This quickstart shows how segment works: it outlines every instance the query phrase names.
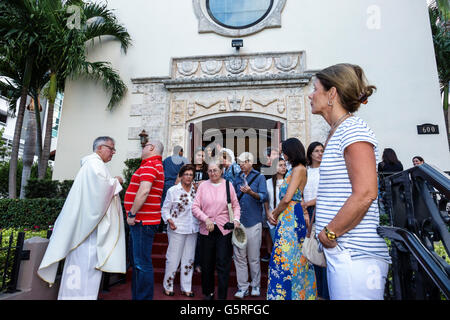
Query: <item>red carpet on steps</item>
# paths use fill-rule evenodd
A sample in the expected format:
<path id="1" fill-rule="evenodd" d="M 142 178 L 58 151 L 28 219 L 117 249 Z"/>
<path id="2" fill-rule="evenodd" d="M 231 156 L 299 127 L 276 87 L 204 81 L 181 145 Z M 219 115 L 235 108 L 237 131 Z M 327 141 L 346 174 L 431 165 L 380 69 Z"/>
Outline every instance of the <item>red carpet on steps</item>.
<path id="1" fill-rule="evenodd" d="M 203 296 L 201 288 L 201 274 L 196 272 L 193 274 L 193 284 L 192 289 L 195 295 L 192 299 L 181 294 L 179 280 L 179 273 L 178 271 L 174 286 L 175 295 L 170 297 L 163 294 L 163 282 L 165 267 L 165 256 L 168 244 L 167 238 L 167 234 L 163 233 L 159 233 L 155 236 L 152 253 L 152 259 L 154 271 L 154 300 L 202 300 Z M 104 300 L 131 300 L 131 275 L 132 269 L 130 268 L 127 273 L 127 278 L 126 283 L 118 284 L 110 287 L 108 292 L 100 290 L 99 299 Z M 257 297 L 248 296 L 244 300 L 266 300 L 268 266 L 268 262 L 261 262 L 261 296 Z M 228 300 L 235 300 L 234 295 L 237 290 L 237 283 L 234 263 L 232 263 L 229 282 L 228 295 Z M 261 254 L 266 253 L 264 244 L 261 250 Z M 216 298 L 217 296 L 217 278 L 216 280 Z"/>

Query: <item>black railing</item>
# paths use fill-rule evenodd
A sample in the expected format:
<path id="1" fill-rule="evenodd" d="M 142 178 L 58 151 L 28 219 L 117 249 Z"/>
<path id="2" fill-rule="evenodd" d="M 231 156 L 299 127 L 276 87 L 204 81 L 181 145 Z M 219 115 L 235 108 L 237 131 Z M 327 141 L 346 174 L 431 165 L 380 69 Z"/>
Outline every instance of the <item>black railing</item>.
<path id="1" fill-rule="evenodd" d="M 435 243 L 441 242 L 446 252 L 450 257 L 450 236 L 449 232 L 450 218 L 448 207 L 450 196 L 450 180 L 447 174 L 427 164 L 424 164 L 380 179 L 380 190 L 381 202 L 385 211 L 389 218 L 389 227 L 385 226 L 379 227 L 378 233 L 382 236 L 391 240 L 390 252 L 392 259 L 392 265 L 390 270 L 391 278 L 388 283 L 385 295 L 385 299 L 441 299 L 441 294 L 449 300 L 450 296 L 450 268 L 448 263 L 435 252 Z"/>
<path id="2" fill-rule="evenodd" d="M 14 237 L 14 233 L 11 233 L 7 241 L 8 243 L 6 247 L 0 247 L 0 261 L 1 281 L 1 285 L 0 292 L 12 293 L 17 291 L 17 285 L 20 268 L 21 260 L 29 260 L 29 254 L 30 254 L 28 250 L 23 250 L 23 247 L 25 236 L 24 232 L 19 232 L 17 235 L 16 244 L 13 243 Z M 3 236 L 0 232 L 0 246 L 3 245 Z"/>

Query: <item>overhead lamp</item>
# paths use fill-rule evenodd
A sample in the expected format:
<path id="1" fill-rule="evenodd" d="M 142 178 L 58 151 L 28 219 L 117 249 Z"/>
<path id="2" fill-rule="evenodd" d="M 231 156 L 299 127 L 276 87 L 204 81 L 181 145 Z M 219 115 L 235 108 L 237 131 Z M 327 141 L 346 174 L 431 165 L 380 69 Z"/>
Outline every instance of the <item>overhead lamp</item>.
<path id="1" fill-rule="evenodd" d="M 243 39 L 232 39 L 232 43 L 231 44 L 234 49 L 235 47 L 237 51 L 238 50 L 242 47 L 243 47 Z"/>

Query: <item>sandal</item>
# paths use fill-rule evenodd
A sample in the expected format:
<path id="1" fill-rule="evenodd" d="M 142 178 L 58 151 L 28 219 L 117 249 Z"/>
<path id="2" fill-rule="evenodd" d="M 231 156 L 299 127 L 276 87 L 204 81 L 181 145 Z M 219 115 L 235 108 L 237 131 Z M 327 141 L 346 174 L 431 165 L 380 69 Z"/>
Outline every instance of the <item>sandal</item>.
<path id="1" fill-rule="evenodd" d="M 166 296 L 174 296 L 174 292 L 172 291 L 168 291 L 164 289 L 163 292 Z"/>
<path id="2" fill-rule="evenodd" d="M 191 291 L 192 292 L 187 292 L 181 291 L 181 294 L 186 296 L 189 297 L 194 297 L 194 293 Z"/>

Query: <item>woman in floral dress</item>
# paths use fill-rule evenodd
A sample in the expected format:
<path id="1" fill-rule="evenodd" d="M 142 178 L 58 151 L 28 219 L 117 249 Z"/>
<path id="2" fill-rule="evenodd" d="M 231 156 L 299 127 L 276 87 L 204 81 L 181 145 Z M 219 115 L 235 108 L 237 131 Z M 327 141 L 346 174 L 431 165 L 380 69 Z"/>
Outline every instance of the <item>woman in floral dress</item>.
<path id="1" fill-rule="evenodd" d="M 288 172 L 280 189 L 279 197 L 281 201 L 275 209 L 267 214 L 269 222 L 276 226 L 274 244 L 269 265 L 269 275 L 267 300 L 298 300 L 315 299 L 317 295 L 315 276 L 313 267 L 302 254 L 302 246 L 309 222 L 308 212 L 304 212 L 301 206 L 302 192 L 306 183 L 306 163 L 305 150 L 301 142 L 295 138 L 291 138 L 282 143 L 282 151 L 285 160 L 289 161 L 292 167 Z"/>

